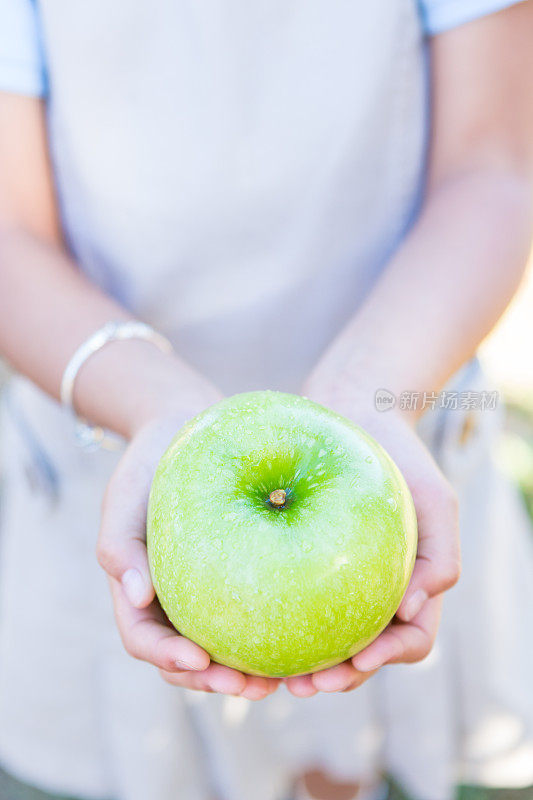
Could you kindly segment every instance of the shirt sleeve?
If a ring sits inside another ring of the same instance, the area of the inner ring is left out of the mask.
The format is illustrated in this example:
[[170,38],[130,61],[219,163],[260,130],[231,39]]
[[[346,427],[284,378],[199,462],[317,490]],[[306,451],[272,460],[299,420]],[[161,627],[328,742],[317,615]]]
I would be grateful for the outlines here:
[[419,0],[424,28],[429,35],[437,34],[478,18],[503,9],[525,0]]
[[0,0],[0,90],[33,96],[44,96],[47,91],[47,80],[37,8],[33,0]]

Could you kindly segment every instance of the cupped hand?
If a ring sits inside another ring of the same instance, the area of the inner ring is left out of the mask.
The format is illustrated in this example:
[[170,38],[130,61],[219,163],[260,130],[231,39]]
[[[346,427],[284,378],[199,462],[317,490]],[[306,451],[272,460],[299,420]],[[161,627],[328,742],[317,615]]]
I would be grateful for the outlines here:
[[207,652],[177,632],[169,622],[156,598],[149,570],[146,545],[146,513],[152,478],[159,460],[174,435],[186,420],[221,398],[213,391],[207,391],[201,402],[183,407],[183,392],[172,414],[166,413],[142,425],[132,439],[109,482],[103,502],[101,525],[97,547],[97,558],[109,578],[116,622],[125,648],[130,655],[153,664],[168,683],[186,688],[241,696],[255,700],[265,697],[277,688],[280,681],[246,675],[228,667],[212,662]]
[[414,423],[395,409],[380,413],[361,400],[361,395],[347,384],[322,381],[318,378],[309,381],[303,392],[307,397],[347,417],[365,429],[386,449],[402,472],[413,497],[418,523],[418,547],[415,565],[409,585],[393,620],[373,642],[350,660],[315,674],[285,679],[287,686],[294,695],[301,697],[310,696],[318,691],[331,692],[351,690],[361,685],[383,665],[393,663],[410,663],[423,660],[431,651],[439,627],[442,594],[456,583],[460,574],[460,554],[457,499],[454,492],[414,429]]

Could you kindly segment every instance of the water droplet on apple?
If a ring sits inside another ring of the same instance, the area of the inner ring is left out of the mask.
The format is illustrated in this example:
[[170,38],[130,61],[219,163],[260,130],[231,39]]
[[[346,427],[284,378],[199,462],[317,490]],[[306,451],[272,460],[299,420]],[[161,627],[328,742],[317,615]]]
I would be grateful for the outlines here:
[[303,548],[304,552],[309,552],[313,549],[313,545],[310,543],[306,542],[305,544],[304,542]]
[[367,456],[365,459],[366,463],[372,463],[372,458],[371,456]]
[[326,450],[322,448],[319,452],[318,457],[319,455],[319,459],[320,458],[325,456],[327,452]]

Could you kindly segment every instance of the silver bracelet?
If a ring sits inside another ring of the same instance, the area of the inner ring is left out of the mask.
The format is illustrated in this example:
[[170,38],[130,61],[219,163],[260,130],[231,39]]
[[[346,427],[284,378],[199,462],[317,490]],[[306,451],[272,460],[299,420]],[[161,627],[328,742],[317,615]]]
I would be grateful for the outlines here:
[[70,359],[63,374],[60,391],[60,397],[62,404],[71,410],[75,420],[75,439],[77,444],[85,450],[92,451],[102,447],[109,450],[118,450],[123,444],[122,438],[105,430],[99,426],[94,426],[77,416],[74,406],[73,397],[75,381],[81,367],[90,357],[110,342],[131,339],[141,339],[152,343],[161,351],[165,353],[171,353],[173,348],[170,342],[147,324],[133,320],[128,321],[110,321],[84,341]]

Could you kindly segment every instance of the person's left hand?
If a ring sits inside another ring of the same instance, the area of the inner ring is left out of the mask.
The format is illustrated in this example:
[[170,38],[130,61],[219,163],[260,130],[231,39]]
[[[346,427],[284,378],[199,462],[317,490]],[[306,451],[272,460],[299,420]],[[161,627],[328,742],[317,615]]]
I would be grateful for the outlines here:
[[419,538],[417,556],[411,580],[396,615],[384,631],[366,648],[351,659],[331,668],[308,675],[286,678],[286,686],[297,697],[309,697],[318,691],[329,692],[345,691],[357,688],[385,664],[417,662],[425,658],[432,648],[439,627],[442,593],[456,584],[460,574],[460,555],[457,500],[454,492],[414,430],[414,424],[394,410],[379,412],[361,400],[361,394],[346,381],[323,379],[319,372],[304,386],[303,395],[352,420],[366,430],[387,450],[402,472],[412,494],[417,514]]

